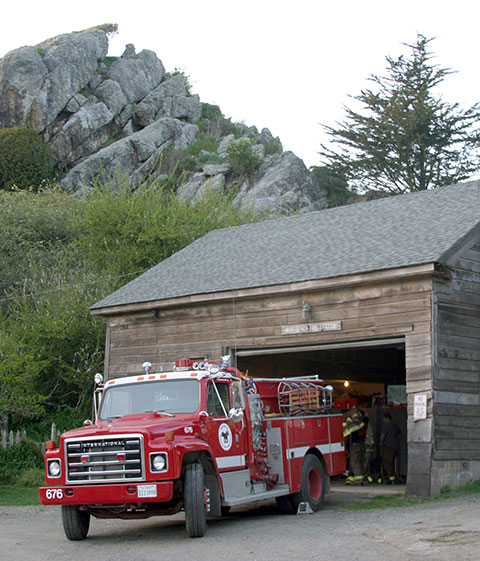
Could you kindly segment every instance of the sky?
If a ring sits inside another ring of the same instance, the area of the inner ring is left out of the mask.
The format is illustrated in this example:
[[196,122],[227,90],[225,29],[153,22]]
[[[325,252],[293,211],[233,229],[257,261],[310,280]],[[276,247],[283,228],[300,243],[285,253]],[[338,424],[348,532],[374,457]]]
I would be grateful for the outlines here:
[[24,0],[3,5],[0,29],[0,58],[10,51],[26,45],[35,45],[50,37],[84,29],[104,23],[118,23],[118,34],[110,40],[109,55],[121,55],[126,45],[132,43],[138,52],[145,48],[154,51],[169,72],[179,68],[189,76],[193,93],[198,94],[201,101],[219,105],[225,116],[259,129],[266,127],[282,141],[285,150],[291,150],[309,166],[322,164],[318,152],[322,143],[329,143],[321,125],[333,125],[344,118],[344,106],[352,106],[351,98],[368,85],[368,77],[373,74],[386,75],[386,55],[395,58],[410,51],[404,44],[414,44],[418,33],[436,39],[430,44],[434,63],[456,71],[441,84],[437,92],[444,100],[468,107],[480,100],[478,23],[480,19],[480,4],[472,0],[405,0],[393,2],[389,0],[241,0],[136,0],[84,0],[77,2],[67,0]]

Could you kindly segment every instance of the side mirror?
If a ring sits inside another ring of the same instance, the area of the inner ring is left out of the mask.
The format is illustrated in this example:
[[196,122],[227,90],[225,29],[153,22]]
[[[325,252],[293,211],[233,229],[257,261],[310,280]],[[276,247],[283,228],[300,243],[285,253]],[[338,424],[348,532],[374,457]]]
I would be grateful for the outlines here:
[[92,420],[88,420],[88,419],[84,421],[83,425],[86,426],[92,426],[93,424]]
[[199,412],[199,420],[201,424],[205,424],[208,419],[209,415],[207,411],[202,410],[202,411]]
[[244,418],[243,410],[239,408],[231,408],[229,412],[229,417],[234,423],[239,422],[243,422]]

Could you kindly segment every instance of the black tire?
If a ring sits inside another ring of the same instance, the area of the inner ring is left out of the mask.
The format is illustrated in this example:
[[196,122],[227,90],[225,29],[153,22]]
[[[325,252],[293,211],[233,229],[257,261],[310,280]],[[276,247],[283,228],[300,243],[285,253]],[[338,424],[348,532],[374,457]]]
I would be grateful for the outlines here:
[[85,539],[88,533],[90,522],[90,513],[86,511],[80,511],[76,505],[62,505],[61,509],[63,529],[67,538],[72,541],[81,540]]
[[297,506],[295,506],[292,495],[287,495],[281,496],[275,498],[277,505],[278,509],[280,513],[289,515],[296,514],[297,510]]
[[184,488],[184,501],[186,530],[189,537],[203,537],[207,528],[206,515],[204,473],[202,466],[197,463],[186,465]]
[[301,478],[301,488],[299,492],[291,495],[293,504],[295,505],[295,512],[301,502],[309,502],[312,511],[316,512],[322,508],[324,499],[326,484],[326,474],[322,462],[313,454],[307,454],[302,465]]

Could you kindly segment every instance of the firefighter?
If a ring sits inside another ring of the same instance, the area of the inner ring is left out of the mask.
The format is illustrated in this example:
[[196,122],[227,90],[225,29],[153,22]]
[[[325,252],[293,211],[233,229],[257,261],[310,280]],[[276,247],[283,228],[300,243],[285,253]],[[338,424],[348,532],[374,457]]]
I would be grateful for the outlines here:
[[356,485],[363,485],[364,473],[365,469],[364,465],[365,457],[365,438],[367,429],[368,419],[363,411],[359,407],[355,406],[344,414],[343,427],[343,434],[344,438],[350,437],[350,467],[353,474],[346,479],[345,484]]
[[396,482],[395,465],[395,461],[398,453],[400,429],[392,420],[390,413],[384,413],[382,417],[383,422],[381,435],[380,437],[381,449],[382,465],[385,477],[385,484],[392,484]]

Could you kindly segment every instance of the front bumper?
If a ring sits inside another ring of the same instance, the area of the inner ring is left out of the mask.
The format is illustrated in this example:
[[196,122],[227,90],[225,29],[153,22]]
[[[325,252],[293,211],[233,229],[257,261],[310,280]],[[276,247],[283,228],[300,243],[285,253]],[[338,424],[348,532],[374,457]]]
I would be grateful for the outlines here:
[[99,505],[133,503],[144,503],[148,502],[161,503],[170,501],[173,496],[173,481],[160,482],[125,484],[75,485],[71,486],[51,486],[39,488],[39,498],[41,503],[45,505]]

